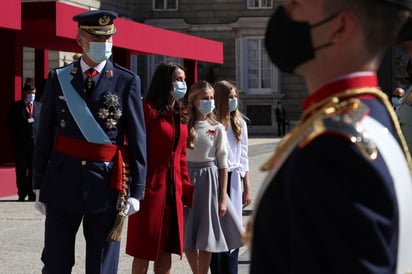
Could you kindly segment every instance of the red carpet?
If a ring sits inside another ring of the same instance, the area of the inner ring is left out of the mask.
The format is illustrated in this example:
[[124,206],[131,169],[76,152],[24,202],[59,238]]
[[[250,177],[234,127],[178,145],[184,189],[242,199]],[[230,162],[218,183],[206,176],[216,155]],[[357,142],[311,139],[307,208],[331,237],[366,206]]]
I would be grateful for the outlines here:
[[15,170],[14,166],[0,166],[0,197],[3,197],[17,195],[17,189],[15,181]]

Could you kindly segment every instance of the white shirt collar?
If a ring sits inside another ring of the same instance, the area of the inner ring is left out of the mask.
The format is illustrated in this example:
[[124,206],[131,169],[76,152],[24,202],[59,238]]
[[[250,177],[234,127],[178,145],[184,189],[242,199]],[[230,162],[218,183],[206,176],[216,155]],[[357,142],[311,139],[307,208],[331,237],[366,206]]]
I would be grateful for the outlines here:
[[360,72],[355,72],[339,76],[339,77],[334,78],[334,79],[329,81],[322,85],[323,86],[327,85],[328,84],[339,80],[344,79],[355,77],[362,76],[367,76],[376,74],[375,72],[369,71],[358,71]]
[[[92,68],[84,62],[83,58],[81,58],[80,62],[80,66],[83,73],[84,72],[90,68]],[[100,63],[95,67],[93,68],[99,72],[99,75],[105,66],[107,61],[106,59],[105,61],[104,61]]]

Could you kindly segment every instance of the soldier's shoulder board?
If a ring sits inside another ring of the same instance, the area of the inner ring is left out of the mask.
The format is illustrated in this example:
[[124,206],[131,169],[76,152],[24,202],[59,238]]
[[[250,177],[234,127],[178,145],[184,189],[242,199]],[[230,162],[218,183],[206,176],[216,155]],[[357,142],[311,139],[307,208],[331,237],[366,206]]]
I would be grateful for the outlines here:
[[362,128],[362,118],[366,116],[369,110],[367,106],[358,99],[350,99],[350,100],[337,103],[331,106],[326,110],[324,109],[322,114],[317,116],[310,124],[304,138],[303,138],[299,144],[300,147],[304,147],[318,137],[327,134],[332,134],[335,136],[340,136],[337,138],[344,138],[358,147],[364,156],[373,160],[377,158],[377,148],[375,143],[368,137],[368,133]]

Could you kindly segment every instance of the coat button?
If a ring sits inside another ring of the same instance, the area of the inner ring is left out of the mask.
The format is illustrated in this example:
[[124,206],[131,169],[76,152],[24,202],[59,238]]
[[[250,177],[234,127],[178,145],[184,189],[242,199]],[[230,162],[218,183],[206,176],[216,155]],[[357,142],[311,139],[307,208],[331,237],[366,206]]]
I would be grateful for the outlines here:
[[86,165],[86,161],[84,159],[81,163],[82,166],[85,166]]

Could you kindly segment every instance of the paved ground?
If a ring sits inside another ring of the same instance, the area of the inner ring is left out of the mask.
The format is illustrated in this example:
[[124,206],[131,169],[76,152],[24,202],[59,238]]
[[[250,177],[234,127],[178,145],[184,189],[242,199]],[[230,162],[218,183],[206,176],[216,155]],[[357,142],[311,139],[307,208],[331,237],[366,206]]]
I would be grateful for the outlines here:
[[[44,216],[37,212],[34,208],[34,203],[30,202],[16,202],[18,196],[0,197],[0,206],[1,210],[0,221],[0,274],[28,274],[41,273],[41,269],[42,265],[40,259],[42,247],[44,228]],[[266,174],[259,171],[260,166],[273,152],[279,139],[271,138],[250,138],[249,142],[250,174],[253,199],[265,175]],[[76,263],[71,273],[80,274],[84,273],[85,242],[81,231],[79,231],[76,246]],[[119,267],[118,274],[128,274],[131,270],[132,257],[125,254],[125,242],[123,239]],[[174,255],[173,258],[172,273],[182,274],[191,273],[189,266],[185,257],[181,261],[178,256]],[[243,247],[240,251],[239,262],[239,274],[245,274],[249,272],[249,254],[247,248]],[[244,209],[244,223],[246,223],[254,204],[252,200],[252,204]],[[125,240],[126,228],[123,232],[123,238]],[[152,266],[149,273],[152,273]]]

